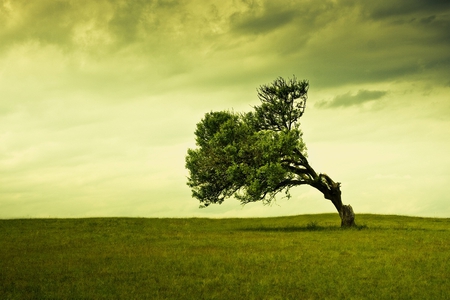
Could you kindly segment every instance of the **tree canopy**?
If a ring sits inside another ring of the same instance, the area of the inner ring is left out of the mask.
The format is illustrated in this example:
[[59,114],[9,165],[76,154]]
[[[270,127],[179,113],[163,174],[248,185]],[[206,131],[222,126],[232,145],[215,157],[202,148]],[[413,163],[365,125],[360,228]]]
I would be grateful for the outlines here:
[[317,174],[308,162],[306,147],[303,141],[299,121],[305,110],[309,83],[305,80],[300,81],[294,77],[288,80],[279,77],[270,84],[260,86],[256,92],[262,104],[254,107],[254,111],[243,113],[236,113],[228,111],[212,112],[206,113],[204,117],[197,125],[195,132],[197,149],[187,149],[186,166],[190,173],[187,184],[192,190],[193,196],[199,200],[202,208],[214,203],[222,203],[225,199],[234,196],[243,204],[258,201],[270,204],[281,191],[290,198],[290,188],[300,185],[310,185],[322,192],[325,198],[331,200],[341,215],[345,209],[341,201],[340,183],[335,183],[327,174]]

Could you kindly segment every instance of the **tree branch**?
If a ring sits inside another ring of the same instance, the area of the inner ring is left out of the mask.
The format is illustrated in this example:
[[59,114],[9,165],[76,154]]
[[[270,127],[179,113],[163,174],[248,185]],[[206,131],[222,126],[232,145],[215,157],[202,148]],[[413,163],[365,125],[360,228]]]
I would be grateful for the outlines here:
[[301,185],[310,185],[314,182],[311,180],[300,180],[286,179],[278,184],[274,191],[279,190],[286,187],[291,187]]
[[283,166],[293,173],[297,175],[308,175],[312,180],[312,177],[308,170],[303,168],[299,168],[294,166],[288,165]]
[[299,149],[295,148],[294,149],[295,154],[299,156],[300,159],[302,164],[301,165],[305,167],[308,171],[312,178],[316,180],[318,177],[318,176],[314,169],[309,165],[308,161],[304,155],[303,155]]

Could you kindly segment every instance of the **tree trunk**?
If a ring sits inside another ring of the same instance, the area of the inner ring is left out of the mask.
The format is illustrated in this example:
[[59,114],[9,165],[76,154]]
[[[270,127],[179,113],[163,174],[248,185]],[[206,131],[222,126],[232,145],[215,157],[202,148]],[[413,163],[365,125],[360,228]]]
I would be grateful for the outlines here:
[[343,205],[341,198],[340,182],[334,182],[327,174],[321,174],[317,177],[319,178],[316,188],[320,190],[324,195],[324,197],[332,202],[337,210],[341,219],[341,227],[351,227],[356,225],[354,221],[355,215],[351,206],[349,205]]
[[330,199],[335,206],[338,212],[341,219],[341,227],[351,227],[356,225],[354,221],[355,217],[355,215],[351,205],[344,205],[342,202],[340,192],[339,190],[339,194],[332,197],[334,199]]
[[354,221],[355,217],[355,215],[351,206],[349,205],[342,205],[341,212],[340,210],[339,214],[341,218],[341,227],[351,227],[356,225]]

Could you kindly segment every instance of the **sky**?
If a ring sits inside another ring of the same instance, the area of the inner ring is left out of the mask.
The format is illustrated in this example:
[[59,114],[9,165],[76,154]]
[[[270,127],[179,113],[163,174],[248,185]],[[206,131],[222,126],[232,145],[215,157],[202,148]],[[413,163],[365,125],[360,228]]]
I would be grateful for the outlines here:
[[256,0],[211,1],[197,0],[178,1],[174,0],[132,1],[110,0],[90,1],[76,0],[0,0],[0,218],[159,217],[262,217],[335,212],[334,206],[312,187],[302,186],[292,189],[292,199],[280,198],[270,206],[254,203],[243,206],[234,198],[202,210],[186,184],[188,173],[184,166],[187,149],[195,147],[194,129],[206,112],[224,110],[246,112],[259,103],[255,89],[280,77],[306,79],[310,84],[306,110],[301,122],[310,164],[317,172],[326,173],[335,181],[341,182],[343,202],[351,205],[356,213],[392,214],[450,218],[450,2],[445,0],[326,0],[322,1]]

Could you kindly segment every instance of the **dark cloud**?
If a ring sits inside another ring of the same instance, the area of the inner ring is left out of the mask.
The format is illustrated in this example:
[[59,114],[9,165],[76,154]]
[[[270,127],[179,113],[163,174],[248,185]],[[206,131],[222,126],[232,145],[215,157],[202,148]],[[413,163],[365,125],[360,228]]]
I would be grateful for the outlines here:
[[185,6],[177,1],[148,1],[144,0],[128,1],[122,1],[108,0],[96,2],[76,2],[65,0],[55,1],[51,0],[29,1],[18,0],[0,6],[0,37],[1,41],[0,48],[4,49],[19,43],[23,43],[32,40],[44,44],[52,44],[70,51],[77,50],[80,46],[77,39],[77,34],[83,33],[87,40],[95,39],[99,35],[103,36],[108,35],[113,43],[107,45],[103,43],[96,46],[103,48],[107,47],[111,50],[117,50],[137,42],[145,45],[147,40],[154,41],[151,37],[159,37],[164,32],[170,36],[173,32],[167,32],[166,28],[172,26],[174,20],[182,20]]
[[450,1],[444,0],[398,0],[396,1],[389,1],[385,2],[379,1],[367,4],[362,6],[363,14],[369,19],[376,21],[386,22],[386,25],[396,27],[392,30],[397,30],[401,28],[410,28],[410,30],[415,30],[423,36],[427,38],[426,43],[442,42],[450,45]]
[[243,14],[236,14],[231,17],[231,26],[233,30],[239,33],[250,34],[262,34],[278,29],[292,21],[296,14],[296,11],[266,11],[262,14],[257,14],[249,13]]
[[395,1],[389,1],[363,2],[367,5],[363,5],[363,9],[368,12],[371,17],[375,19],[383,19],[404,17],[408,17],[420,15],[427,15],[445,12],[450,9],[450,2],[446,0],[399,0]]
[[377,100],[381,98],[388,93],[385,91],[379,91],[359,90],[356,94],[352,94],[349,92],[345,94],[337,96],[328,102],[326,101],[318,102],[315,106],[319,108],[334,108],[343,107],[356,106],[364,104],[371,101]]
[[0,38],[2,41],[0,48],[3,48],[15,43],[20,43],[32,39],[44,43],[67,43],[70,38],[69,31],[74,22],[70,17],[71,6],[69,2],[57,1],[36,1],[24,3],[19,1],[15,2],[10,2],[10,5],[3,4],[0,8],[0,22],[3,26],[0,30]]
[[[119,68],[111,68],[108,73],[128,74],[128,70],[139,70],[141,79],[149,76],[145,73],[152,71],[155,75],[201,74],[204,78],[219,82],[229,78],[237,84],[249,78],[268,80],[279,75],[288,76],[294,74],[311,80],[312,84],[320,87],[379,82],[416,77],[447,82],[450,65],[450,11],[448,1],[436,1],[403,0],[370,2],[359,0],[322,1],[318,2],[281,0],[237,1],[232,4],[225,3],[205,4],[200,1],[124,1],[108,0],[84,2],[45,0],[36,1],[16,0],[0,6],[0,50],[12,49],[18,45],[36,42],[36,47],[54,46],[77,59],[81,57],[87,62],[104,62],[105,66],[114,62],[123,61]],[[139,60],[139,67],[131,65]]]
[[142,18],[146,8],[146,1],[130,1],[125,3],[116,9],[114,14],[112,18],[109,22],[109,25],[112,31],[124,42],[134,42],[137,37],[137,31],[139,23],[142,22]]

